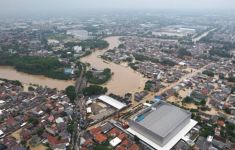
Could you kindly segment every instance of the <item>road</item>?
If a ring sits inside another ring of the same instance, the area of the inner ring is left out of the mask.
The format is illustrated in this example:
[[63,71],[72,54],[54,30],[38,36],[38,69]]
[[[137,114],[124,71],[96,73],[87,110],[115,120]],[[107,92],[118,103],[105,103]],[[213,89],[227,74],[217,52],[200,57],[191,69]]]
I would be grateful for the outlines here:
[[166,87],[162,89],[158,92],[154,95],[160,95],[167,91],[168,90],[176,86],[183,81],[187,79],[191,78],[199,73],[203,72],[205,69],[207,67],[213,64],[214,63],[210,63],[208,64],[203,67],[199,69],[189,73],[180,78],[178,81],[173,83]]
[[73,118],[72,116],[74,123],[74,129],[71,141],[72,141],[71,148],[73,150],[77,150],[80,142],[80,138],[82,131],[81,124],[86,123],[86,99],[81,93],[82,89],[86,87],[87,85],[87,81],[85,77],[84,76],[85,70],[83,65],[81,73],[79,77],[76,81],[75,86],[77,96],[75,100],[75,105],[73,114]]
[[210,63],[206,65],[199,69],[195,70],[194,71],[187,74],[183,76],[176,82],[172,83],[168,86],[165,86],[167,87],[161,89],[157,92],[156,93],[152,93],[152,92],[146,96],[145,96],[144,100],[143,100],[139,103],[140,102],[135,102],[134,100],[133,105],[133,107],[132,108],[136,106],[141,103],[143,103],[150,100],[153,100],[155,95],[161,95],[170,89],[176,86],[182,82],[183,81],[187,79],[191,78],[199,73],[203,72],[207,66],[208,68],[208,66],[213,64],[215,63]]
[[211,32],[217,29],[215,28],[213,29],[212,29],[203,33],[200,35],[192,39],[193,42],[195,43],[199,41],[204,37],[205,37]]
[[[79,143],[80,136],[82,135],[83,131],[83,130],[80,125],[79,127],[78,124],[82,125],[81,124],[82,121],[83,123],[85,119],[86,121],[86,107],[85,102],[86,104],[86,98],[83,96],[80,98],[77,97],[77,99],[75,102],[74,117],[75,124],[74,133],[72,138],[73,140],[72,144],[73,146],[73,150],[77,150],[77,146]],[[210,63],[206,65],[199,69],[189,73],[180,78],[178,81],[173,83],[166,87],[162,89],[158,92],[153,94],[149,94],[145,99],[145,100],[141,102],[142,103],[146,101],[147,100],[153,99],[153,96],[156,95],[160,95],[167,91],[168,90],[176,86],[183,81],[187,79],[191,78],[199,73],[203,72],[207,66],[214,64],[212,63]],[[75,86],[77,91],[78,92],[85,87],[86,87],[86,80],[83,76],[83,73],[78,79]],[[128,110],[132,110],[135,107],[140,104],[140,103],[137,103],[125,111],[126,113]],[[107,120],[114,117],[110,117],[106,119],[104,120]],[[80,116],[79,118],[78,120],[78,116]]]

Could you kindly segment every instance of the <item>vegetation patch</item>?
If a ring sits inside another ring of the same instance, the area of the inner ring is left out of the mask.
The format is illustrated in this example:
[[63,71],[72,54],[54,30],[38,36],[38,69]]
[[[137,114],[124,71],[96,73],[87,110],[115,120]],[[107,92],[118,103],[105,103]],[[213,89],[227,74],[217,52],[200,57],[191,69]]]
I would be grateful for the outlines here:
[[12,66],[18,71],[31,74],[38,75],[43,75],[47,77],[64,80],[72,79],[71,78],[69,75],[65,75],[64,73],[64,69],[66,66],[66,65],[61,63],[56,57],[46,57],[30,56],[26,56],[12,55],[4,54],[0,56],[0,65],[3,65]]
[[109,80],[111,79],[112,75],[111,70],[108,68],[107,68],[102,71],[87,71],[86,76],[87,79],[89,83],[96,84],[103,84]]

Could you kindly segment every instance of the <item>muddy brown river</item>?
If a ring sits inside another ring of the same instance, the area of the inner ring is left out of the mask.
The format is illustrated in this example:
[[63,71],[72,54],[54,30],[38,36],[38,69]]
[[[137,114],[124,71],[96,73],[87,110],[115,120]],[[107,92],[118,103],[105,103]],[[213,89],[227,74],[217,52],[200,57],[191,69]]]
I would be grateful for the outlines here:
[[[114,73],[111,80],[107,82],[104,86],[105,86],[109,89],[109,93],[114,93],[119,95],[123,95],[128,92],[134,92],[142,90],[147,79],[142,76],[142,75],[128,67],[110,62],[106,63],[108,62],[103,61],[99,56],[109,49],[111,49],[118,46],[119,44],[119,37],[109,37],[104,39],[109,42],[109,46],[107,49],[101,50],[97,50],[90,55],[81,59],[82,62],[90,63],[92,67],[99,69],[110,68],[113,73]],[[75,81],[69,80],[70,81],[59,80],[48,78],[44,76],[38,75],[32,75],[16,71],[13,67],[4,66],[0,66],[0,78],[3,78],[11,80],[18,80],[26,84],[31,84],[29,83],[45,86],[52,88],[56,88],[60,90],[66,89],[65,88],[69,85],[73,85]]]
[[90,55],[81,59],[81,61],[85,63],[89,63],[92,67],[99,69],[110,68],[113,73],[114,73],[111,80],[107,82],[104,86],[108,87],[109,92],[108,90],[109,93],[114,93],[119,95],[123,95],[128,92],[134,92],[139,91],[143,88],[145,83],[147,79],[145,78],[139,73],[135,71],[128,67],[110,62],[106,62],[99,56],[101,55],[109,49],[113,49],[113,48],[118,46],[119,44],[119,37],[109,37],[104,39],[109,43],[109,47],[107,49],[101,50],[97,50]]

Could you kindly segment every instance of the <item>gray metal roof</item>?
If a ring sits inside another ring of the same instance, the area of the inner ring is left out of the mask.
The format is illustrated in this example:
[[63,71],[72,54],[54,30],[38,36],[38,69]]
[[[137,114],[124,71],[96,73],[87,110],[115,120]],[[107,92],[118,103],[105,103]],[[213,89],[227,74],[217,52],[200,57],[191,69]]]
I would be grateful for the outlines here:
[[153,109],[143,114],[145,117],[144,119],[137,123],[139,124],[147,129],[163,138],[165,137],[173,131],[179,125],[186,119],[191,115],[191,113],[169,104],[163,103],[161,103],[153,107]]

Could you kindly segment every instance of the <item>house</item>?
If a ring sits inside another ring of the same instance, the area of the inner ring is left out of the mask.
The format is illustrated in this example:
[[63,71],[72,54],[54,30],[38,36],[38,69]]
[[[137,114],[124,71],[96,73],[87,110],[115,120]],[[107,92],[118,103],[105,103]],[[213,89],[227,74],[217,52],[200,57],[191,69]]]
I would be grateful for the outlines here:
[[227,143],[226,144],[226,139],[221,137],[222,136],[214,136],[213,141],[212,139],[212,144],[215,148],[220,149],[229,149],[229,148],[231,145]]
[[128,149],[132,144],[132,142],[128,139],[127,139],[123,141],[122,142],[120,145],[125,148]]
[[42,116],[44,113],[41,109],[40,107],[37,107],[33,109],[32,112],[34,115],[38,116]]
[[18,124],[18,122],[12,117],[11,117],[7,119],[6,122],[7,126],[10,128],[15,128]]
[[6,137],[5,139],[4,137],[2,144],[6,145],[8,149],[10,149],[11,150],[14,146],[18,145],[16,139],[13,137]]
[[59,132],[58,131],[56,124],[52,124],[51,126],[46,126],[45,128],[47,132],[53,135],[57,135],[55,134]]
[[41,140],[41,138],[36,135],[34,135],[29,142],[29,144],[35,147],[36,146],[39,144],[40,144]]
[[127,138],[129,136],[127,135],[128,134],[122,133],[118,135],[118,138],[121,140],[123,140]]
[[207,139],[201,136],[200,136],[197,141],[194,148],[197,148],[201,150],[207,150],[211,147],[211,143],[208,142]]
[[64,119],[61,117],[59,117],[55,120],[57,124],[64,123]]
[[117,135],[121,134],[121,131],[119,129],[115,128],[114,128],[110,131],[109,131],[108,135],[114,137],[119,136]]
[[98,128],[93,128],[90,130],[90,134],[93,135],[95,135],[101,133],[102,130],[101,127],[96,127]]
[[117,147],[116,146],[115,150],[128,150],[123,146],[121,145]]
[[103,134],[99,133],[99,134],[94,135],[94,139],[97,143],[101,144],[107,141],[108,138]]
[[46,119],[50,122],[53,122],[55,118],[53,117],[55,116],[51,115]]
[[20,134],[20,138],[23,140],[24,140],[28,141],[32,136],[31,131],[27,129],[23,129]]
[[223,127],[225,127],[225,121],[220,119],[221,120],[217,120],[217,125]]
[[136,144],[132,144],[129,148],[129,150],[140,150],[140,147]]
[[104,134],[108,132],[114,127],[111,123],[108,122],[106,123],[105,124],[101,126],[102,133],[104,133]]
[[56,149],[57,148],[59,150],[66,150],[66,146],[69,146],[69,139],[62,139],[60,140],[56,137],[49,135],[47,138],[49,144],[52,149]]
[[200,103],[201,101],[206,99],[207,97],[207,95],[204,95],[202,92],[202,91],[195,89],[197,90],[192,91],[191,95],[190,95],[194,100],[195,101]]
[[109,142],[112,147],[116,147],[117,145],[121,143],[122,140],[117,137],[113,139]]
[[190,148],[190,147],[185,141],[181,140],[173,147],[173,150],[189,150]]
[[92,139],[89,139],[85,141],[82,145],[82,146],[87,148],[92,147],[94,142],[93,143]]

